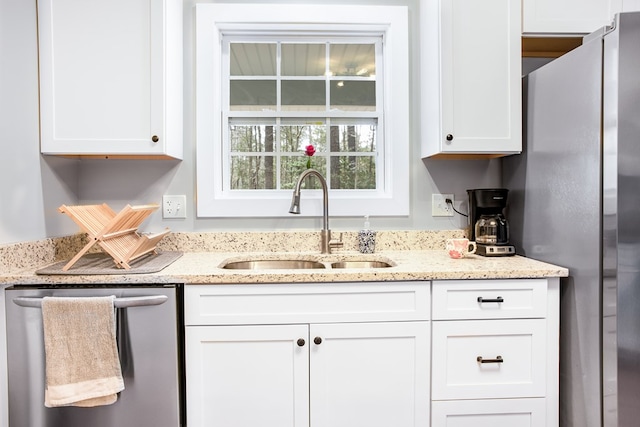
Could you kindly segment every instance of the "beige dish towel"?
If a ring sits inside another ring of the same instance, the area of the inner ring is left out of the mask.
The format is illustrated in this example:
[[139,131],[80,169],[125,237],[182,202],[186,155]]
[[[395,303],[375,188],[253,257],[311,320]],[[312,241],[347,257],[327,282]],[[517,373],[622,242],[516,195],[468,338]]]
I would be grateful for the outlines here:
[[117,399],[117,393],[124,389],[115,335],[114,296],[73,298],[44,297],[42,305],[46,366],[45,407],[72,406],[90,407],[113,404]]

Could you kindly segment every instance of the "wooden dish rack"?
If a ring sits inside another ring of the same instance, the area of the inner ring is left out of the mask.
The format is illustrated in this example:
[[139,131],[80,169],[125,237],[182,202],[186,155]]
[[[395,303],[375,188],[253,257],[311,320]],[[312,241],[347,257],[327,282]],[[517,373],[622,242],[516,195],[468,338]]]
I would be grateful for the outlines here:
[[116,213],[106,204],[98,205],[62,206],[57,209],[61,212],[66,214],[88,234],[89,242],[61,269],[66,272],[72,266],[92,247],[97,244],[114,259],[117,268],[131,269],[130,263],[136,259],[152,252],[157,255],[156,245],[163,237],[169,233],[169,229],[153,235],[140,235],[137,230],[141,223],[160,206],[156,204],[134,206],[127,205],[120,212]]

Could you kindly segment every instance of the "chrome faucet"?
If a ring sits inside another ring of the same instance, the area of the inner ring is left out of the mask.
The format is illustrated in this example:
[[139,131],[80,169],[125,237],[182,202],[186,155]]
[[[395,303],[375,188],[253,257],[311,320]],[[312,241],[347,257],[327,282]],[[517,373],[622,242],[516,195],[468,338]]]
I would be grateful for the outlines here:
[[337,241],[331,241],[331,232],[328,225],[329,220],[328,213],[328,191],[326,181],[322,175],[316,169],[306,169],[299,177],[294,189],[291,206],[289,212],[293,214],[300,214],[300,196],[302,183],[307,176],[314,175],[320,182],[323,193],[323,228],[321,232],[321,253],[326,254],[331,253],[331,248],[342,247],[343,243],[341,240]]

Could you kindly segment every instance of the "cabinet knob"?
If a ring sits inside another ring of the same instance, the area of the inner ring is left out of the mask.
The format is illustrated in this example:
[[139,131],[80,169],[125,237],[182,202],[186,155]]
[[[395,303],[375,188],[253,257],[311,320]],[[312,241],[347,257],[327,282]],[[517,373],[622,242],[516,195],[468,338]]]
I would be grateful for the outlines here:
[[157,135],[153,135],[152,138],[151,138],[154,143],[158,142],[159,141],[159,137]]
[[320,345],[322,342],[322,338],[320,337],[316,337],[314,338],[314,342],[316,345]]
[[297,345],[301,347],[305,345],[305,343],[306,343],[304,339],[300,338],[297,341]]
[[453,136],[452,134],[447,134],[446,136],[446,140],[448,141],[452,141],[454,137]]
[[482,364],[489,363],[503,363],[504,361],[502,357],[503,356],[498,356],[494,359],[485,359],[481,356],[478,356],[477,358],[477,362]]

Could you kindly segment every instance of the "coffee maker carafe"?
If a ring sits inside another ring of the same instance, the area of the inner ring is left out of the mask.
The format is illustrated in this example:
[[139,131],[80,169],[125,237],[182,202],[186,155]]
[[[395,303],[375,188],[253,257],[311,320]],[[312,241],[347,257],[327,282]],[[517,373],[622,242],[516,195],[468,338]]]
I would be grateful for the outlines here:
[[476,241],[477,249],[476,253],[483,256],[506,256],[515,255],[515,247],[509,244],[509,225],[504,213],[507,203],[508,189],[476,189],[467,191],[469,198],[469,214],[468,218],[469,236],[470,240]]

